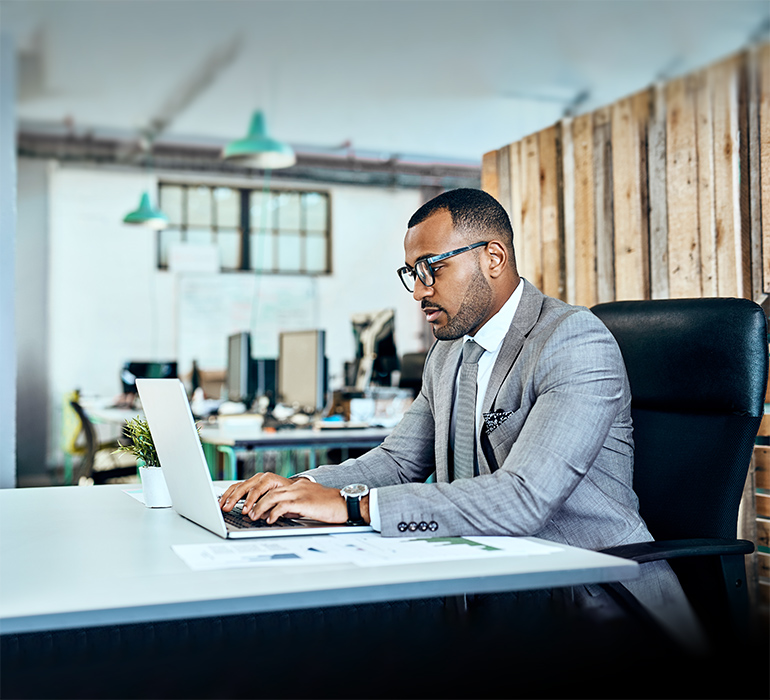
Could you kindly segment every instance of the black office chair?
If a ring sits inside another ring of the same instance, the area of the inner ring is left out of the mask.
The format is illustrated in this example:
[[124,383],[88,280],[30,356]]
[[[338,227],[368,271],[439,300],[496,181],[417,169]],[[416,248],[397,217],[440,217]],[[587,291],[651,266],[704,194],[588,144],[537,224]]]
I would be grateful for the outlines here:
[[[768,345],[766,317],[760,306],[746,299],[715,298],[701,299],[613,302],[597,305],[592,310],[616,337],[626,365],[631,386],[635,449],[634,488],[639,497],[641,513],[656,541],[615,547],[604,551],[641,562],[669,560],[713,644],[720,648],[749,639],[750,623],[744,557],[755,549],[752,542],[737,539],[738,510],[762,413],[768,374]],[[608,586],[614,597],[630,607],[635,606],[629,592],[620,583]]]
[[[100,443],[94,426],[86,412],[78,401],[71,400],[70,404],[80,420],[85,446],[78,469],[74,474],[73,481],[77,484],[81,478],[91,478],[96,485],[103,484],[113,479],[137,475],[137,466],[116,466],[105,469],[94,469],[96,453],[102,450],[109,450],[112,454],[117,448],[117,442]],[[124,440],[128,438],[120,438]]]

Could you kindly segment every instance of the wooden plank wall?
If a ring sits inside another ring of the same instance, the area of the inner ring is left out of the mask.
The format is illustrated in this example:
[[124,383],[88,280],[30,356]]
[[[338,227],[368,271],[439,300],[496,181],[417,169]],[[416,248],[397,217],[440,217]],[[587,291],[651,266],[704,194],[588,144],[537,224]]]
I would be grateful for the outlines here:
[[[519,273],[547,294],[584,307],[615,300],[714,297],[745,297],[763,303],[770,293],[770,44],[760,45],[689,75],[644,90],[594,112],[569,119],[483,156],[482,188],[499,199],[511,216]],[[746,558],[750,595],[766,618],[770,601],[770,485],[767,478],[770,447],[757,447],[742,501],[739,522],[739,535],[757,542],[758,552]],[[770,436],[770,417],[768,413],[759,434]]]
[[594,112],[563,121],[484,156],[482,166],[482,188],[498,198],[511,215],[519,273],[548,294],[584,306],[619,299],[678,298],[713,296],[739,296],[762,301],[770,291],[770,44],[763,44],[689,75],[651,87]]

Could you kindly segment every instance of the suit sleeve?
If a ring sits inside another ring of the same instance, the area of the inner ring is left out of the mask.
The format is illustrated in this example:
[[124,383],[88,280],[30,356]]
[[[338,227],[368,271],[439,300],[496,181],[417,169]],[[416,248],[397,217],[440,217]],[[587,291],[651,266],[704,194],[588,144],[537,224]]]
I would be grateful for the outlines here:
[[587,311],[566,316],[543,343],[523,391],[527,393],[528,413],[523,416],[511,415],[512,425],[520,424],[521,428],[500,468],[492,474],[450,483],[405,485],[382,488],[378,493],[383,535],[419,536],[421,532],[403,531],[403,523],[436,523],[439,529],[427,532],[425,536],[479,535],[533,535],[539,532],[580,483],[607,439],[614,420],[624,402],[628,400],[625,368],[615,341],[600,321]]

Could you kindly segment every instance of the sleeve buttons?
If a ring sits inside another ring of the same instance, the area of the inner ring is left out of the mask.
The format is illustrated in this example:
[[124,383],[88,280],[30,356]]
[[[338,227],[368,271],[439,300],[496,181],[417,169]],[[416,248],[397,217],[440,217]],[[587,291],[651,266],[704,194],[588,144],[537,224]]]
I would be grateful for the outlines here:
[[427,532],[425,531],[435,532],[438,530],[439,526],[437,522],[432,520],[431,522],[421,521],[418,523],[414,521],[408,522],[402,521],[397,524],[397,528],[399,532],[404,533],[408,531],[411,532]]

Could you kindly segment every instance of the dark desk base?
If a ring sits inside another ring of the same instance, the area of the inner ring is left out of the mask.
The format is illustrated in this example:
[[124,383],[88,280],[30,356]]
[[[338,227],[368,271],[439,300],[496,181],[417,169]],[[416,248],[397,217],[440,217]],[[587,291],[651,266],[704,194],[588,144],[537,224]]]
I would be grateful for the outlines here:
[[767,697],[767,647],[757,650],[756,658],[689,659],[624,622],[601,625],[566,614],[547,592],[491,595],[472,601],[466,613],[453,600],[435,599],[112,627],[2,637],[0,695],[4,698],[425,698],[542,697],[598,698],[645,697]]

